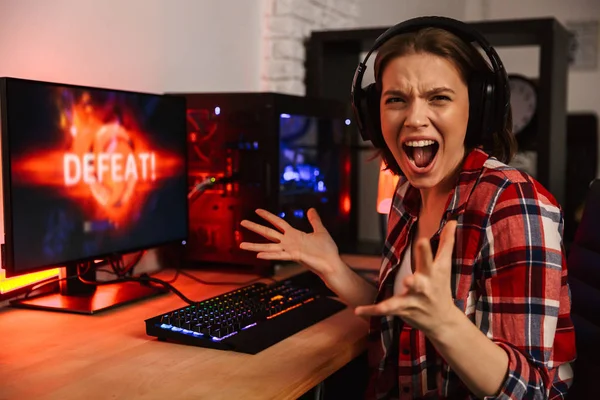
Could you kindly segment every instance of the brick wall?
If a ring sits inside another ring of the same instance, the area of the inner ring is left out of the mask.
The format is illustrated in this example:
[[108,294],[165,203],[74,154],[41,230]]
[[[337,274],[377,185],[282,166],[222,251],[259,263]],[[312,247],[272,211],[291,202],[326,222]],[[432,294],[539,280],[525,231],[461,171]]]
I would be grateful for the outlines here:
[[306,94],[304,82],[305,70],[304,66],[305,54],[304,40],[309,37],[312,30],[341,29],[356,26],[359,9],[359,0],[262,0],[266,2],[264,12],[263,47],[264,51],[261,66],[261,90],[275,92],[302,95]]

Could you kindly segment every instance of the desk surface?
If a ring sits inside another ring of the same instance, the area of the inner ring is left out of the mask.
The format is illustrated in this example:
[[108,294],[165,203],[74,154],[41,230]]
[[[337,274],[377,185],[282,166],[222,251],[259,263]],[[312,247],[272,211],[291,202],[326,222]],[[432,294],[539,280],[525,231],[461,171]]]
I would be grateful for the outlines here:
[[[349,308],[280,342],[256,355],[252,355],[160,342],[146,335],[144,320],[184,304],[175,294],[169,294],[115,308],[92,316],[9,308],[0,309],[0,399],[127,399],[172,398],[295,399],[310,389],[364,351],[367,323],[354,315]],[[181,274],[174,285],[187,296],[200,300],[231,290],[238,286],[209,286],[200,284]],[[377,269],[379,260],[373,257],[343,256],[353,267]],[[187,271],[206,280],[223,280],[223,274],[206,271]],[[276,278],[283,278],[301,271],[300,266],[285,266],[277,274]],[[249,277],[227,275],[227,279],[243,282]],[[166,279],[174,273],[164,270],[159,277]]]

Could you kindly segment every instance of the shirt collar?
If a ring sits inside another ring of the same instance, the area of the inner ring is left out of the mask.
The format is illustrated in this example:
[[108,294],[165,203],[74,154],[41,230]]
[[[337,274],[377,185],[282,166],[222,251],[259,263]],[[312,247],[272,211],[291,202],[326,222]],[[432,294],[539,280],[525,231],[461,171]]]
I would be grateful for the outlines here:
[[[462,165],[456,184],[449,197],[446,206],[446,211],[445,215],[446,219],[457,216],[463,212],[482,170],[485,163],[490,156],[482,150],[475,148],[466,157]],[[412,216],[415,217],[419,214],[421,200],[420,191],[409,184],[402,201],[404,209]]]

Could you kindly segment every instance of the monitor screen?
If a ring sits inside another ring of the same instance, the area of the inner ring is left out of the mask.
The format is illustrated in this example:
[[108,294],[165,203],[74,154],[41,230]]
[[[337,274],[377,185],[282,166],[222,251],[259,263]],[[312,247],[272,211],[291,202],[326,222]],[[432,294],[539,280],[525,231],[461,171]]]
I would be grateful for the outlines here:
[[186,147],[186,105],[183,97],[130,92],[50,83],[4,77],[2,95],[3,190],[5,225],[5,268],[11,276],[34,270],[139,250],[186,239],[188,231]]

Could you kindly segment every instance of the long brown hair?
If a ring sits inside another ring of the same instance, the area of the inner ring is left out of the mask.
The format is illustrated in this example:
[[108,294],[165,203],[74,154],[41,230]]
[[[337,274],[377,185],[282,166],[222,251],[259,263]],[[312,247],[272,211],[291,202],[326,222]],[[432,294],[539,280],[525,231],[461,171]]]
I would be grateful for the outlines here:
[[[437,28],[424,28],[419,31],[401,34],[390,39],[379,48],[374,65],[375,84],[380,95],[382,90],[382,84],[381,80],[386,66],[395,58],[414,53],[429,53],[446,59],[456,66],[463,80],[467,85],[474,74],[489,74],[493,71],[484,58],[474,46],[466,42],[450,32]],[[516,151],[516,143],[512,130],[512,115],[509,107],[505,128],[501,131],[493,133],[490,155],[505,163],[509,163]],[[396,174],[403,175],[390,150],[385,145],[380,151],[381,156],[389,169]],[[475,147],[484,146],[483,139],[483,131],[476,138],[470,138],[469,143],[465,143],[467,153]]]

